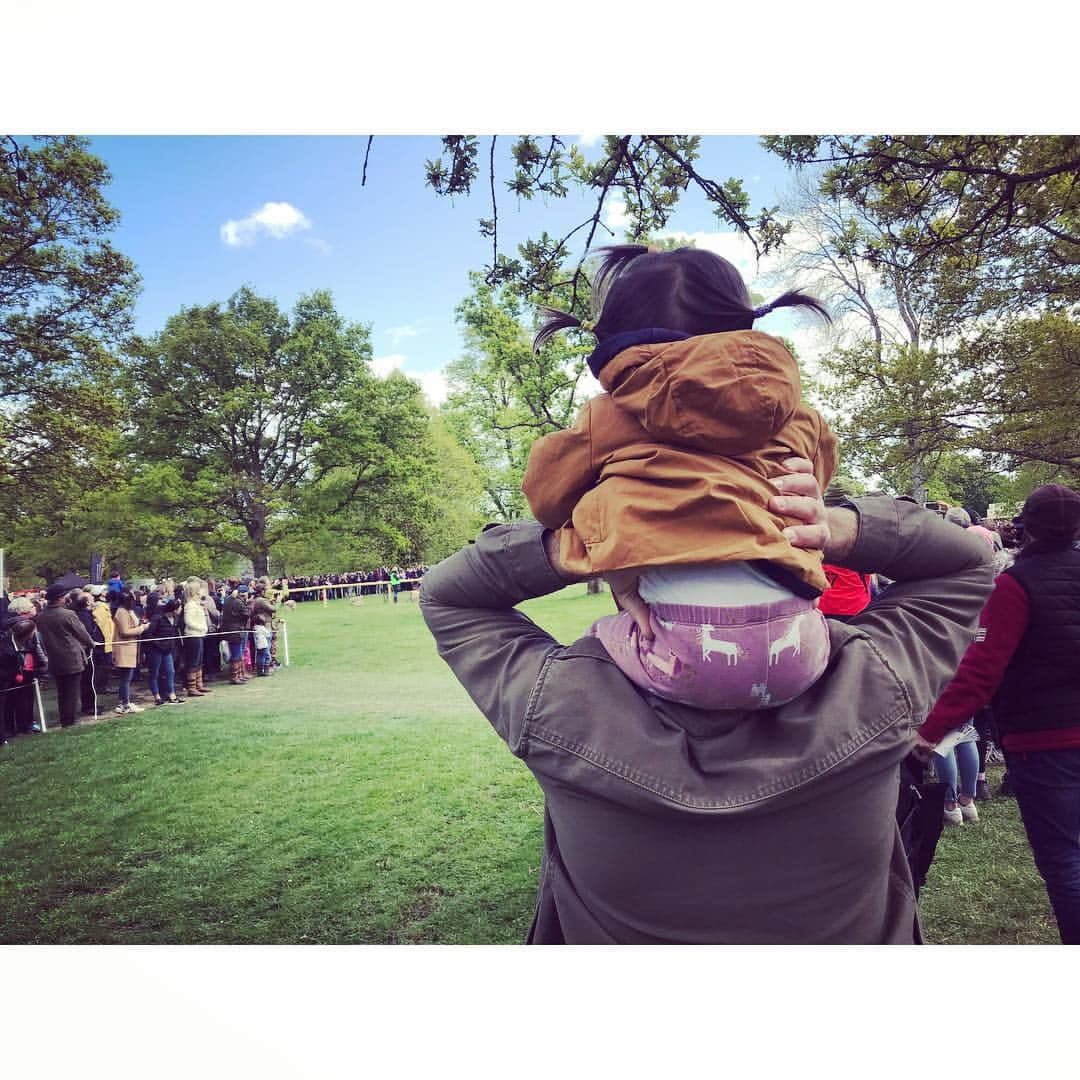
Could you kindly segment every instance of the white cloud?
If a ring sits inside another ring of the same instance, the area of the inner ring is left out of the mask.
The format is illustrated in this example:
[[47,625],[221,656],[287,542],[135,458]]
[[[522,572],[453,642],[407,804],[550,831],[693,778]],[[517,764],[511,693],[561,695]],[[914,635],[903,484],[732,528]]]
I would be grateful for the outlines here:
[[617,231],[624,228],[630,221],[630,216],[626,208],[624,200],[619,196],[613,196],[606,201],[604,222],[607,227],[613,231]]
[[231,219],[220,227],[221,240],[228,246],[251,246],[262,235],[267,234],[275,239],[281,239],[295,232],[311,228],[311,222],[302,212],[287,202],[268,202],[247,217],[239,220]]
[[371,369],[378,377],[383,378],[389,375],[392,371],[401,369],[404,365],[406,361],[406,357],[401,354],[393,354],[374,358],[371,364]]
[[448,387],[446,377],[441,370],[414,373],[404,370],[407,364],[407,358],[404,354],[397,353],[373,358],[370,368],[377,377],[384,378],[388,376],[394,371],[400,371],[409,378],[419,384],[429,403],[436,407],[444,402],[448,395]]
[[390,336],[392,346],[396,348],[402,340],[419,335],[420,331],[416,328],[410,325],[405,325],[388,328],[385,332]]
[[431,405],[437,407],[445,401],[448,395],[448,387],[446,378],[442,370],[436,370],[419,374],[414,377],[420,384],[426,397]]
[[602,134],[582,134],[577,137],[577,142],[579,146],[590,147],[596,145],[603,136]]

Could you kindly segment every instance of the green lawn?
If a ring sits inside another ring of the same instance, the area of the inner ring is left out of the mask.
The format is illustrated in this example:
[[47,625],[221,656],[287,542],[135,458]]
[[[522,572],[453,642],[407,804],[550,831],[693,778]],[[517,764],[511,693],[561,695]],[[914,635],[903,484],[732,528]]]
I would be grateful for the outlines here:
[[[289,619],[291,667],[238,688],[219,682],[208,698],[15,741],[0,752],[0,941],[70,943],[513,943],[522,941],[531,919],[541,848],[542,797],[526,769],[508,753],[436,655],[415,603],[368,600],[355,606],[345,601],[301,604]],[[954,943],[1056,941],[1056,932],[1012,800],[997,800],[983,807],[982,823],[945,834],[923,895],[926,939]],[[587,597],[579,586],[526,605],[529,614],[563,640],[570,640],[611,604],[608,597]]]

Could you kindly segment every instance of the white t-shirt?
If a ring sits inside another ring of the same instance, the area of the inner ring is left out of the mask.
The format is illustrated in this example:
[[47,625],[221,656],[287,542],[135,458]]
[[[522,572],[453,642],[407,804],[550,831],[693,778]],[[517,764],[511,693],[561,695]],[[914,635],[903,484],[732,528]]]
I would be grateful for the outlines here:
[[639,596],[648,604],[670,604],[715,607],[735,607],[778,602],[796,595],[747,562],[732,562],[714,565],[700,566],[663,565],[645,568],[641,573],[638,585]]

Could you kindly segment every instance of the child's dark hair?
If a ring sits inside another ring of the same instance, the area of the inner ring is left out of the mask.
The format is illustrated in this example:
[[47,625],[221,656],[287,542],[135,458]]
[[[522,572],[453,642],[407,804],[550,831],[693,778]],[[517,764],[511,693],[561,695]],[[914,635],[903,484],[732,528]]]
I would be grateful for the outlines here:
[[739,272],[729,261],[707,250],[687,247],[661,252],[642,245],[624,244],[598,249],[605,255],[594,280],[590,306],[596,320],[594,324],[557,309],[542,306],[539,310],[545,320],[535,336],[533,346],[536,351],[560,330],[577,327],[593,331],[599,342],[616,333],[651,328],[673,329],[693,336],[752,328],[753,322],[778,307],[807,306],[830,323],[832,319],[822,302],[798,290],[786,291],[770,303],[755,309]]

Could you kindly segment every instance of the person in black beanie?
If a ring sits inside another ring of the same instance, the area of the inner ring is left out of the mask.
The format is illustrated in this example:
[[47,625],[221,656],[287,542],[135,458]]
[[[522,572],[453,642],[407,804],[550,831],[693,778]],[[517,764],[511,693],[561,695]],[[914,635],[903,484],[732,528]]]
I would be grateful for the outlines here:
[[1080,533],[1080,494],[1060,484],[1040,486],[1029,496],[1014,524],[1022,531],[1022,545],[1013,564],[996,578],[994,589],[980,616],[978,630],[954,677],[919,729],[919,752],[927,755],[942,737],[993,700],[994,714],[1001,736],[1011,788],[1016,797],[1037,868],[1043,878],[1064,944],[1080,944],[1080,664],[1080,553],[1074,545]]

